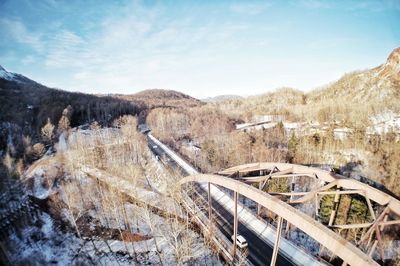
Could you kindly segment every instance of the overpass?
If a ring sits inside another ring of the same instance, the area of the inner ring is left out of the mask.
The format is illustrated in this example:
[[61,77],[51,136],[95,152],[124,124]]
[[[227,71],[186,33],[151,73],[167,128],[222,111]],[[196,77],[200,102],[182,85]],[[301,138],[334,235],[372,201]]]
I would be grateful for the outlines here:
[[[261,207],[267,209],[278,217],[278,232],[282,229],[282,219],[290,225],[300,229],[334,254],[342,259],[345,264],[360,265],[366,264],[371,265],[378,263],[372,258],[378,246],[380,259],[383,263],[385,259],[384,245],[382,241],[386,228],[392,226],[392,231],[386,231],[386,233],[396,232],[400,223],[400,202],[392,196],[361,182],[328,172],[320,169],[298,165],[282,163],[254,163],[234,167],[218,172],[218,175],[195,175],[184,178],[180,184],[191,182],[207,182],[227,188],[252,200],[258,204],[257,213],[260,214]],[[355,195],[365,198],[372,221],[367,223],[353,224],[334,224],[340,202],[340,195]],[[334,204],[331,211],[328,224],[324,225],[318,219],[319,208],[321,199],[320,195],[334,195]],[[292,180],[290,185],[291,191],[287,192],[265,192],[266,188],[272,179],[288,178]],[[321,185],[310,191],[294,191],[295,179],[301,177],[308,177]],[[365,229],[360,237],[352,241],[347,240],[330,229],[350,230],[355,229]],[[293,206],[315,200],[315,216],[310,216],[293,207]],[[276,197],[276,196],[289,198],[286,202]],[[279,241],[280,235],[278,233],[277,241]]]
[[[235,217],[235,201],[223,190],[214,185],[207,182],[199,182],[198,186],[189,188],[185,191],[195,191],[197,197],[202,197],[205,191],[206,193],[205,197],[209,204],[208,211],[208,219],[211,220],[210,210],[212,209],[212,217],[213,223],[209,222],[208,224],[215,226],[224,233],[229,240],[234,233],[234,228],[249,241],[249,258],[251,263],[257,265],[266,265],[272,262],[273,249],[275,238],[275,230],[262,219],[240,204],[236,204],[237,215]],[[283,247],[275,257],[278,265],[323,265],[320,261],[306,252],[285,239],[281,239],[279,246]],[[198,171],[189,164],[173,151],[150,134],[148,134],[148,139],[151,147],[157,147],[159,153],[164,153],[170,158],[167,163],[174,163],[183,169],[186,174],[191,175],[198,175]],[[236,245],[232,246],[232,257],[236,257]],[[237,220],[236,226],[231,222]],[[226,231],[226,226],[230,229]]]
[[[274,264],[279,253],[294,264],[320,264],[317,258],[313,258],[300,248],[294,249],[295,245],[286,239],[281,237],[282,227],[286,230],[296,227],[320,244],[320,253],[327,250],[342,260],[343,264],[360,265],[377,265],[379,261],[385,261],[385,249],[382,236],[391,229],[396,231],[396,227],[400,222],[400,202],[392,196],[358,181],[316,168],[299,165],[282,163],[256,163],[237,166],[224,170],[214,174],[202,175],[176,154],[150,134],[147,135],[149,139],[163,150],[181,167],[190,175],[179,182],[185,190],[187,184],[196,183],[208,194],[209,213],[210,227],[218,214],[214,214],[214,202],[220,203],[229,212],[233,215],[232,223],[234,235],[238,234],[239,221],[264,241],[270,244],[272,238],[273,248],[271,264]],[[345,195],[356,195],[365,199],[371,221],[359,224],[353,223],[335,224],[341,197]],[[319,210],[322,195],[333,195],[334,201],[328,223],[324,225],[319,218]],[[270,182],[277,179],[284,179],[288,180],[290,191],[266,191]],[[295,192],[296,180],[307,178],[314,182],[314,189]],[[347,240],[335,231],[353,230],[362,229],[361,235],[353,240]],[[254,214],[247,208],[238,203],[239,195],[257,203],[257,210]],[[260,217],[261,210],[267,210],[275,216],[276,230]],[[299,206],[306,203],[315,204],[315,214],[303,213]],[[233,199],[228,194],[226,190],[233,191]],[[271,231],[268,238],[264,231]],[[296,256],[289,256],[295,252]]]

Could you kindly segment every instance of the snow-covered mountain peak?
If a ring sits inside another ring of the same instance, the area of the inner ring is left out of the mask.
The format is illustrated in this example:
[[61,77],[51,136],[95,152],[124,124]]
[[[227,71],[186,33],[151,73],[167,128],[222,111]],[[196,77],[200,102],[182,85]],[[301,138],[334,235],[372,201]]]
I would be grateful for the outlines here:
[[0,65],[0,81],[1,79],[13,82],[29,84],[36,84],[38,83],[20,74],[9,72]]
[[6,79],[9,80],[14,80],[15,76],[16,75],[7,71],[0,65],[0,78]]

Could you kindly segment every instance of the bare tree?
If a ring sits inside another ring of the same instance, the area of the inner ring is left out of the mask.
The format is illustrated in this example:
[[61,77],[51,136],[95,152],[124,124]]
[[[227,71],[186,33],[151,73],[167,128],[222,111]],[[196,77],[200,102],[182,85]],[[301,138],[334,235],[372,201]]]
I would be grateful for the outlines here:
[[43,126],[41,130],[41,134],[45,142],[49,144],[53,144],[52,143],[54,136],[54,130],[55,126],[51,123],[51,121],[49,117],[47,120],[47,123]]
[[81,234],[78,227],[77,223],[76,223],[79,218],[84,214],[84,210],[82,205],[81,207],[81,200],[80,198],[81,196],[77,187],[75,183],[69,182],[68,182],[63,184],[62,189],[65,203],[66,203],[68,211],[68,218],[71,223],[75,229],[77,234],[79,238],[81,238]]
[[58,124],[58,130],[60,134],[63,133],[67,132],[70,128],[71,127],[70,122],[73,110],[73,109],[70,104],[69,106],[68,104],[67,108],[64,109],[61,117]]
[[147,205],[144,205],[143,207],[142,205],[143,211],[141,214],[141,215],[143,219],[149,227],[151,232],[153,236],[154,241],[156,248],[156,250],[160,260],[160,264],[163,265],[164,265],[162,257],[161,250],[159,246],[157,238],[159,237],[159,231],[156,224],[155,223],[152,216],[152,212],[151,211]]
[[3,161],[3,165],[5,166],[8,176],[10,176],[14,174],[14,160],[11,156],[9,152],[8,151],[4,157]]

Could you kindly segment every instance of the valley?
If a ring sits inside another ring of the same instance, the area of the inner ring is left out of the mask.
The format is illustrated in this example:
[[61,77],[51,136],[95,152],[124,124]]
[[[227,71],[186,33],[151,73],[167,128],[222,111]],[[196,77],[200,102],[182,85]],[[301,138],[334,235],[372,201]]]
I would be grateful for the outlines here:
[[[289,88],[250,97],[223,96],[202,101],[179,92],[168,90],[149,90],[127,95],[116,94],[92,95],[49,88],[19,74],[0,69],[0,155],[2,159],[1,172],[1,260],[3,264],[90,264],[141,265],[145,264],[168,265],[221,265],[232,259],[231,263],[261,265],[273,255],[274,238],[264,239],[256,235],[256,230],[239,217],[239,233],[246,237],[251,246],[248,250],[231,251],[231,235],[236,234],[230,220],[236,217],[231,208],[214,199],[227,197],[227,202],[234,202],[236,194],[220,185],[213,185],[213,202],[208,209],[206,182],[200,191],[191,186],[183,192],[181,181],[187,176],[202,173],[223,173],[225,169],[240,165],[270,163],[284,163],[325,170],[324,175],[338,176],[366,184],[384,198],[397,202],[400,192],[397,182],[400,174],[400,94],[399,47],[389,55],[387,62],[373,69],[348,74],[323,88],[306,93]],[[324,228],[354,244],[368,231],[359,228],[348,230],[331,224],[332,208],[336,209],[335,224],[373,224],[385,206],[378,202],[371,204],[360,195],[353,197],[345,194],[337,204],[334,188],[322,192],[317,206],[289,204],[297,197],[328,182],[303,180],[307,174],[286,170],[284,179],[271,179],[261,191],[301,212]],[[314,262],[337,265],[346,261],[318,243],[303,231],[287,223],[283,224],[285,238],[281,242],[310,254]],[[384,221],[391,224],[381,231],[381,246],[366,250],[374,262],[397,265],[399,261],[399,240],[396,207]],[[272,237],[279,228],[279,216],[240,194],[239,209],[271,230]],[[258,169],[227,176],[238,182],[243,178],[266,175],[267,169]],[[215,211],[215,223],[221,232],[213,234],[209,227],[211,208]],[[290,261],[281,249],[276,263],[284,265]],[[260,253],[265,245],[271,247],[265,258]],[[270,178],[282,171],[268,168]],[[176,153],[176,158],[167,154],[161,145]],[[299,193],[288,200],[285,193]],[[185,170],[181,162],[190,166],[190,171]]]

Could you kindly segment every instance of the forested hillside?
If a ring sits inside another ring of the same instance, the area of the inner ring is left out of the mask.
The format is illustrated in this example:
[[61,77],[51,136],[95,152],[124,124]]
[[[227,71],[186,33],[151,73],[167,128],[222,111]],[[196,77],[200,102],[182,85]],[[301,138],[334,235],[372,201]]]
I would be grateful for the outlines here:
[[49,120],[52,124],[57,125],[62,117],[63,110],[70,106],[68,117],[71,128],[83,124],[95,122],[106,125],[111,123],[115,118],[125,114],[130,114],[137,115],[144,107],[135,102],[109,97],[102,97],[80,93],[75,93],[46,87],[33,81],[23,82],[13,80],[9,80],[0,78],[0,150],[5,150],[9,136],[9,131],[12,131],[12,141],[16,147],[21,147],[23,136],[31,138],[36,141],[40,140],[41,129]]
[[[350,73],[323,88],[306,93],[290,88],[282,88],[270,93],[244,98],[231,97],[221,101],[212,101],[200,108],[190,108],[173,110],[155,109],[149,114],[147,121],[155,135],[177,149],[204,171],[215,171],[238,164],[262,161],[277,161],[310,164],[329,165],[348,175],[357,176],[362,175],[381,183],[400,196],[396,180],[400,174],[400,168],[397,163],[400,159],[399,132],[395,132],[397,120],[386,120],[396,118],[400,112],[399,60],[400,50],[396,48],[389,56],[386,63],[374,69]],[[282,121],[269,129],[243,131],[235,130],[234,124],[251,121],[257,116],[262,117],[266,115],[281,117]],[[342,139],[334,138],[336,130],[347,130],[352,133]],[[285,128],[285,124],[295,126],[299,132],[295,133]],[[299,133],[305,130],[309,133]]]
[[322,87],[307,93],[290,88],[282,88],[270,93],[263,94],[240,99],[230,99],[223,101],[218,101],[212,104],[226,112],[229,116],[237,118],[249,119],[255,115],[274,114],[285,115],[288,120],[297,121],[308,121],[312,120],[322,122],[340,121],[348,125],[364,127],[371,116],[390,110],[396,113],[400,113],[400,61],[400,48],[396,48],[389,56],[386,62],[380,66],[369,70],[351,72],[343,75],[340,79]]

